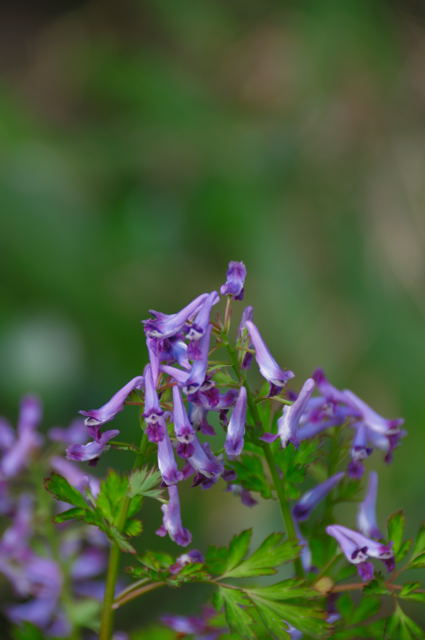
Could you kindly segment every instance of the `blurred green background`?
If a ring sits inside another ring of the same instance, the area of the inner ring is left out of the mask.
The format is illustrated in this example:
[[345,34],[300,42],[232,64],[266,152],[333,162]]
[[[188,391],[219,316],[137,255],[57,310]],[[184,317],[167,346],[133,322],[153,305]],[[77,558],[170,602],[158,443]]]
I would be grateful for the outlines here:
[[[149,308],[173,312],[199,293],[221,285],[229,259],[245,261],[248,271],[246,302],[256,307],[256,319],[279,362],[297,372],[296,388],[315,367],[323,366],[336,385],[353,389],[387,417],[405,416],[409,436],[396,453],[393,466],[382,468],[380,517],[403,506],[409,514],[409,529],[413,531],[424,515],[425,246],[425,8],[419,1],[337,0],[294,2],[259,0],[40,1],[32,3],[21,1],[2,5],[0,19],[1,80],[0,89],[0,244],[2,313],[0,323],[1,413],[15,417],[18,399],[27,389],[41,393],[46,407],[46,425],[67,423],[79,409],[97,407],[144,366],[146,355],[141,324]],[[196,546],[227,541],[231,533],[260,520],[260,529],[280,525],[270,504],[245,511],[220,490],[210,502],[198,494],[184,510],[195,533]],[[131,437],[134,422],[131,413],[120,421],[127,437]],[[152,531],[160,523],[156,507],[152,514]]]

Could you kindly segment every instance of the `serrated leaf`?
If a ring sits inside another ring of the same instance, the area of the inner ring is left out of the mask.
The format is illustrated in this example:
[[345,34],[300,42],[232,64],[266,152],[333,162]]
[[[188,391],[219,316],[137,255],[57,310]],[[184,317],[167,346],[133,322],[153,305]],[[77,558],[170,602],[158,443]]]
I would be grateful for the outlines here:
[[316,590],[308,586],[303,585],[302,581],[295,579],[289,579],[276,583],[276,584],[252,588],[246,588],[246,591],[250,594],[252,593],[259,597],[265,598],[271,600],[283,601],[296,598],[309,599],[316,599],[321,596]]
[[420,555],[425,552],[425,521],[421,526],[419,530],[418,534],[416,538],[413,550],[413,557]]
[[129,480],[129,497],[141,496],[148,497],[159,500],[162,500],[163,489],[159,486],[162,480],[160,472],[153,469],[150,470],[146,469],[141,469],[131,473]]
[[396,561],[399,562],[404,559],[405,555],[406,556],[410,549],[412,545],[412,539],[408,539],[403,542],[395,556]]
[[396,556],[401,546],[403,541],[403,537],[405,525],[405,517],[403,511],[398,511],[390,516],[387,523],[388,537],[391,542],[392,540],[394,553]]
[[409,568],[421,568],[425,567],[425,553],[422,554],[414,558],[409,564]]
[[225,564],[221,575],[225,576],[234,575],[233,572],[235,569],[241,562],[248,552],[249,547],[252,534],[252,529],[248,529],[233,537],[230,543],[228,550],[226,550],[225,560]]
[[62,523],[74,519],[85,520],[85,516],[87,515],[88,511],[87,509],[83,509],[78,507],[74,507],[60,513],[55,516],[54,521],[57,523]]
[[99,493],[96,500],[96,506],[104,519],[112,525],[116,525],[120,514],[123,501],[127,498],[128,484],[128,478],[121,476],[114,471],[110,471],[106,479],[101,482]]
[[238,590],[219,587],[220,597],[224,605],[225,617],[230,629],[242,638],[252,639],[255,640],[255,636],[253,633],[252,622],[252,618],[247,611],[246,608],[249,603],[241,591]]
[[135,554],[136,552],[134,548],[117,528],[113,526],[111,526],[104,530],[105,532],[112,541],[118,546],[121,551],[128,553]]
[[83,509],[87,509],[88,505],[83,495],[72,486],[69,483],[65,478],[58,474],[53,472],[45,479],[44,484],[45,488],[57,498],[57,499]]
[[251,598],[256,606],[262,610],[266,609],[265,616],[267,616],[267,610],[271,611],[282,619],[288,622],[307,635],[320,636],[327,630],[328,626],[324,618],[325,616],[324,612],[314,608],[310,604],[306,606],[283,603],[259,597],[255,595]]
[[139,519],[128,520],[125,526],[124,533],[129,536],[132,537],[139,535],[142,532],[143,528],[142,523]]
[[298,556],[299,548],[298,544],[292,541],[287,540],[282,542],[284,536],[279,533],[274,533],[267,537],[256,551],[237,566],[231,570],[227,570],[225,575],[228,577],[249,577],[261,575],[269,575],[275,573],[277,567],[286,562],[294,560]]

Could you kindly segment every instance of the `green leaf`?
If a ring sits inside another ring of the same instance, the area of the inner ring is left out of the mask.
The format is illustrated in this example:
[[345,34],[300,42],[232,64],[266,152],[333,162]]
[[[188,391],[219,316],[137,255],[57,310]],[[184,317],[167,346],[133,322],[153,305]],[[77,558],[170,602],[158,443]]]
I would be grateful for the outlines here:
[[385,638],[389,638],[391,640],[423,640],[425,637],[424,633],[414,621],[405,614],[397,602],[396,608],[388,623],[386,630]]
[[409,564],[409,568],[421,568],[425,567],[425,553],[423,553],[412,560]]
[[73,487],[69,483],[66,479],[58,474],[53,472],[45,479],[44,484],[45,488],[57,498],[57,499],[83,509],[87,509],[88,505],[83,495]]
[[361,598],[362,599],[354,609],[349,620],[350,624],[355,625],[368,619],[375,615],[378,611],[381,603],[380,599],[368,595]]
[[306,606],[278,602],[253,595],[252,599],[256,606],[261,610],[266,610],[264,617],[267,615],[267,611],[271,611],[282,619],[288,622],[307,635],[320,636],[327,630],[328,626],[324,618],[325,616],[324,612],[311,606],[310,603]]
[[96,506],[104,519],[112,525],[116,525],[120,514],[123,500],[127,499],[128,483],[128,478],[121,476],[114,471],[110,471],[107,477],[101,484],[99,493],[96,500]]
[[266,499],[270,499],[272,495],[269,481],[264,471],[262,458],[257,455],[254,455],[243,453],[239,459],[232,462],[231,466],[236,473],[237,477],[237,483],[244,487],[245,489],[259,493]]
[[398,595],[399,598],[418,601],[425,602],[425,592],[417,591],[415,590],[420,589],[421,585],[418,581],[414,583],[408,583],[404,585]]
[[374,579],[364,586],[363,591],[364,594],[381,595],[388,595],[392,592],[385,586],[384,582],[380,579]]
[[162,501],[163,499],[163,491],[160,485],[162,480],[160,472],[153,469],[150,470],[146,468],[135,471],[131,474],[129,480],[129,497],[141,496],[148,497]]
[[308,586],[305,586],[302,581],[295,579],[288,579],[272,585],[262,586],[251,588],[244,588],[248,593],[266,599],[279,601],[299,598],[308,599],[316,599],[321,596],[316,590]]
[[120,550],[124,552],[135,554],[136,552],[134,548],[117,528],[113,526],[104,529],[105,532],[112,541],[116,543]]
[[269,575],[275,573],[277,567],[286,562],[294,560],[298,555],[299,547],[297,543],[287,540],[283,542],[283,534],[275,533],[267,537],[256,551],[237,566],[230,570],[226,570],[225,576],[230,577],[248,577],[262,575]]
[[89,511],[88,509],[82,509],[78,507],[75,507],[62,512],[55,516],[54,520],[56,523],[60,523],[68,521],[74,519],[85,520],[87,515]]
[[413,552],[413,557],[415,557],[424,553],[425,553],[425,521],[421,526],[415,541]]
[[124,531],[125,535],[132,537],[139,535],[142,531],[143,530],[143,526],[141,521],[137,519],[135,519],[127,521]]
[[234,589],[229,589],[224,587],[220,587],[219,592],[222,603],[223,601],[226,620],[231,630],[236,633],[242,638],[255,639],[256,637],[253,632],[252,622],[252,618],[247,611],[246,608],[249,603],[244,595],[241,591]]
[[412,545],[412,539],[408,539],[403,542],[395,556],[396,561],[399,562],[404,559],[405,555],[406,556],[410,549]]
[[252,529],[248,529],[233,537],[230,543],[227,556],[227,561],[224,575],[228,576],[238,566],[248,553],[250,543],[252,535]]
[[405,517],[403,511],[398,511],[390,516],[387,524],[388,536],[389,540],[393,542],[393,550],[396,557],[402,545],[405,525]]
[[14,640],[54,640],[51,635],[48,638],[34,625],[31,623],[25,622],[14,629],[13,630],[13,636]]

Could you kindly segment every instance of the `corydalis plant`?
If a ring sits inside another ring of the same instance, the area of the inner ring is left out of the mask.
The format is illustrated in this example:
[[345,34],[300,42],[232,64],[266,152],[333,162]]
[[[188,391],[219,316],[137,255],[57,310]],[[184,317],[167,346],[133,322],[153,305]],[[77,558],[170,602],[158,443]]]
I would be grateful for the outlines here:
[[[149,591],[194,582],[214,586],[212,601],[198,616],[162,616],[162,620],[174,633],[196,638],[235,638],[420,638],[425,636],[399,605],[402,599],[425,600],[419,583],[398,583],[403,570],[425,566],[425,528],[420,532],[413,546],[403,538],[404,516],[399,512],[390,518],[385,536],[376,516],[378,476],[371,470],[365,487],[365,464],[375,461],[374,449],[382,450],[387,463],[405,433],[401,419],[385,419],[351,391],[337,389],[320,369],[290,391],[287,386],[295,374],[276,359],[254,318],[253,307],[242,308],[235,327],[232,322],[235,302],[244,298],[246,270],[243,263],[231,262],[220,291],[226,302],[221,314],[218,291],[202,293],[176,313],[153,312],[143,323],[150,362],[98,409],[83,411],[88,439],[74,436],[72,429],[56,432],[67,444],[68,461],[52,459],[53,474],[46,481],[47,490],[70,507],[56,516],[56,522],[63,523],[77,519],[98,529],[111,540],[108,566],[99,626],[100,640],[109,640],[113,633],[114,611]],[[188,505],[181,497],[181,485],[191,485],[194,491],[220,486],[252,510],[252,523],[256,525],[255,506],[260,499],[275,500],[282,516],[283,532],[272,533],[253,551],[251,547],[251,529],[234,536],[228,547],[203,549],[184,523]],[[135,556],[143,541],[139,512],[147,498],[161,502],[155,532],[183,549],[170,556],[162,551],[144,550]],[[112,468],[116,448],[133,454],[132,470],[125,476],[111,471],[100,484],[75,464],[82,461],[93,465],[104,454]],[[129,404],[138,409],[140,443],[118,441],[119,431],[112,422]],[[120,554],[127,554],[126,564],[133,581],[123,588],[118,588]],[[348,523],[340,521],[337,507],[341,502],[360,502]],[[258,576],[273,576],[285,564],[285,577],[277,582],[259,583]],[[13,449],[15,440],[5,433],[5,450]]]

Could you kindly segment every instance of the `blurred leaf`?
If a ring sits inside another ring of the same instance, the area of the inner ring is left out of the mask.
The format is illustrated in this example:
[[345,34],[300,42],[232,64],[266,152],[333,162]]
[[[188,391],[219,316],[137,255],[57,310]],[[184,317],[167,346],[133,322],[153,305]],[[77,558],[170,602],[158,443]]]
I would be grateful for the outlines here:
[[397,554],[401,547],[403,541],[403,537],[405,525],[405,519],[404,512],[400,510],[389,517],[387,525],[388,537],[390,541],[392,541],[394,554],[397,558]]
[[88,508],[87,502],[82,494],[69,484],[69,482],[63,477],[58,474],[53,472],[50,476],[45,479],[44,484],[45,488],[59,500],[63,501],[85,510]]

